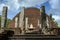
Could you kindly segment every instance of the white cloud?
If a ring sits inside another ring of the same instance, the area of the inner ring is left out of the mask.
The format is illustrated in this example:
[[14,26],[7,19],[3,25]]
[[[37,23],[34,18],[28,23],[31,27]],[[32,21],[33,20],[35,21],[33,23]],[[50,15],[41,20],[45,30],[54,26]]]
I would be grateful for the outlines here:
[[60,16],[56,15],[51,16],[53,17],[58,24],[59,27],[60,25]]
[[60,20],[60,16],[54,15],[51,17],[55,18],[56,21]]
[[0,13],[2,10],[3,6],[6,6],[4,4],[0,4]]
[[[23,6],[26,7],[30,7],[34,6],[38,4],[40,4],[40,5],[48,1],[49,0],[0,0],[0,7],[1,5],[0,10],[2,10],[3,5],[7,5],[9,8],[8,16],[11,17],[15,16],[16,12],[14,11],[16,11],[20,8],[19,7]],[[9,16],[10,14],[11,16]],[[13,14],[14,15],[12,15],[12,14]]]
[[40,5],[48,1],[49,0],[2,0],[1,4],[2,2],[5,6],[6,5],[10,7],[10,10],[15,10],[19,9],[20,6],[29,7],[36,6],[34,5],[40,4]]
[[[35,5],[44,3],[48,1],[49,0],[2,0],[1,4],[2,4],[9,6],[9,10],[14,11],[12,10],[17,10],[20,9],[18,8],[22,6],[26,7],[30,7],[35,6]],[[2,6],[3,5],[1,5],[1,6]]]
[[52,10],[55,10],[60,12],[60,0],[50,0],[49,3],[51,7]]
[[0,4],[0,16],[2,13],[3,6],[7,6],[9,10],[9,6],[4,4]]
[[53,16],[53,17],[58,24],[59,27],[60,25],[60,16],[54,15]]
[[[0,6],[4,7],[2,5],[4,5],[4,6],[7,5],[9,7],[9,10],[17,10],[19,8],[18,0],[2,0],[4,2],[0,3]],[[0,8],[2,8],[0,7]]]
[[60,0],[50,0],[49,3],[51,7],[50,11],[48,12],[53,14],[53,19],[54,17],[56,22],[57,21],[60,26]]
[[60,0],[50,0],[49,2],[51,6],[52,9],[60,9]]
[[9,6],[10,6],[10,10],[17,10],[19,7],[18,0],[7,0],[7,2],[5,4]]
[[40,5],[48,1],[49,0],[19,0],[20,6],[22,6],[29,7],[34,6],[38,4],[40,4]]
[[0,16],[2,14],[2,10],[3,6],[7,6],[8,8],[8,18],[12,19],[15,15],[17,10],[18,10],[20,6],[18,2],[18,0],[4,0],[0,1]]

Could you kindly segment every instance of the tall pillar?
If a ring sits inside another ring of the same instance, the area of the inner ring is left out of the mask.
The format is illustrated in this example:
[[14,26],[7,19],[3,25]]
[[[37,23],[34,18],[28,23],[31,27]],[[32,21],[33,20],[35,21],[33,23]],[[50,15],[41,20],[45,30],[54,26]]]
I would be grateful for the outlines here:
[[15,28],[19,27],[18,26],[18,17],[15,17]]
[[52,20],[52,14],[50,14],[50,20]]
[[48,28],[51,28],[52,26],[52,14],[50,14],[49,18],[47,15],[46,19],[46,23]]
[[24,7],[21,7],[21,11],[19,19],[19,26],[20,28],[23,27],[24,23],[23,25],[24,21]]
[[1,28],[6,27],[7,19],[7,9],[9,9],[5,6],[4,5],[2,13],[1,24]]
[[19,28],[21,28],[22,32],[21,34],[24,34],[24,7],[21,7],[21,12],[19,18]]
[[26,17],[25,20],[25,30],[28,30],[28,17]]
[[47,16],[46,18],[46,22],[48,29],[49,27],[49,21]]
[[38,21],[38,27],[40,31],[42,28],[39,18]]
[[46,23],[45,24],[46,20],[46,16],[45,11],[45,6],[42,6],[40,9],[40,22],[42,29]]
[[52,21],[52,14],[50,14],[50,28],[53,28]]

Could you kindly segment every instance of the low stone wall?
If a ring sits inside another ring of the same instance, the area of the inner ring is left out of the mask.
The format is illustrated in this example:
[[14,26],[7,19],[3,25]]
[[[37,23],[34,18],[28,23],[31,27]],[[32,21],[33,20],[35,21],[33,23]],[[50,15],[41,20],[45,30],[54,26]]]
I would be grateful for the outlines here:
[[[15,34],[19,34],[17,32],[19,32],[20,34],[20,31],[17,31],[21,29],[16,29],[18,30],[15,29],[6,29],[6,32],[3,32],[6,34],[1,34],[4,36],[0,36],[0,40],[3,40],[1,39],[6,40],[4,39],[9,40],[60,40],[57,38],[60,38],[60,35],[49,35],[37,34],[33,34],[29,33],[31,34],[27,34],[21,35],[22,34],[18,35],[17,35],[13,34],[13,31],[12,34],[11,33],[11,30],[15,30],[17,30],[15,32],[17,33]],[[59,34],[60,32],[60,31],[58,32]],[[12,35],[12,36],[9,35],[11,34]],[[60,30],[60,29],[56,29],[59,30]],[[9,30],[10,30],[10,31],[9,32]]]
[[50,35],[14,35],[13,37],[9,37],[10,40],[59,40],[60,36]]

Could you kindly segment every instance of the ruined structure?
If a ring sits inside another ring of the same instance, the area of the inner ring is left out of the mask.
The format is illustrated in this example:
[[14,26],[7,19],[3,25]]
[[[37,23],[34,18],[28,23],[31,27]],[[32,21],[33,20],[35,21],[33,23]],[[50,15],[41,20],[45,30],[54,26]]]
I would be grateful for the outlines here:
[[[8,28],[5,28],[6,27],[6,22],[7,22],[7,7],[4,6],[3,8],[3,12],[2,12],[2,19],[1,19],[0,40],[5,40],[5,39],[8,40],[9,39],[9,40],[49,40],[50,39],[51,40],[52,39],[52,40],[54,40],[55,38],[57,39],[57,38],[60,38],[60,36],[55,36],[55,35],[60,35],[60,28],[57,28],[57,25],[54,23],[54,21],[52,20],[52,14],[48,15],[45,13],[45,6],[42,6],[39,10],[38,8],[30,7],[30,8],[24,8],[24,7],[21,7],[21,12],[18,13],[11,21]],[[54,35],[53,37],[52,35]],[[45,39],[46,37],[47,39]],[[32,34],[34,34],[32,35]],[[50,36],[49,36],[50,35]],[[51,38],[51,39],[50,38]],[[54,39],[53,38],[54,38]]]
[[[36,33],[38,34],[49,35],[56,35],[57,34],[57,30],[52,28],[57,28],[57,26],[52,19],[52,14],[48,15],[45,13],[45,6],[42,6],[40,9],[32,7],[28,8],[21,7],[21,12],[18,13],[12,20],[9,25],[8,30],[13,30],[15,35],[26,34],[33,33],[37,34]],[[7,7],[4,6],[3,9],[1,23],[1,28],[2,28],[6,27],[7,17]],[[6,28],[6,30],[7,30],[7,29]]]
[[[32,32],[36,32],[36,33],[43,33],[43,34],[47,34],[47,35],[53,35],[54,33],[57,33],[53,30],[51,31],[52,28],[57,28],[57,26],[55,25],[55,23],[52,21],[52,15],[48,15],[45,13],[45,6],[42,6],[40,9],[31,7],[31,8],[25,8],[23,7],[21,8],[21,12],[20,12],[12,19],[12,21],[10,22],[10,24],[9,24],[9,28],[17,28],[18,30],[17,31],[15,31],[16,32],[18,31],[19,33],[16,34],[25,34],[25,33],[32,33]],[[22,31],[21,33],[20,31]],[[19,30],[21,30],[19,31]]]

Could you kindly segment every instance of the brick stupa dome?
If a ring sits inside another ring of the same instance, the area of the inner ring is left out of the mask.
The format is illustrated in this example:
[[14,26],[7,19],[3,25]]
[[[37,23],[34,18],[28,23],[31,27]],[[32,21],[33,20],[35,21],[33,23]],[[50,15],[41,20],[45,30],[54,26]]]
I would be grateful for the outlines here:
[[[24,17],[28,17],[28,22],[30,24],[28,25],[33,24],[34,27],[38,26],[37,25],[38,19],[40,15],[40,9],[32,7],[30,8],[28,8],[24,9]],[[19,12],[12,20],[9,25],[10,28],[14,28],[15,26],[15,17],[18,17],[18,23],[19,21],[19,16],[21,12]]]
[[[37,8],[31,7],[30,8],[26,8],[24,9],[24,22],[25,22],[25,18],[28,17],[28,23],[30,27],[30,24],[33,24],[34,27],[37,27],[38,26],[38,20],[40,16],[40,9]],[[20,18],[19,16],[20,16],[20,14],[21,12],[17,13],[17,15],[12,19],[12,21],[10,22],[10,24],[9,24],[9,28],[15,28],[15,18],[18,17],[18,23],[19,23],[19,18]],[[58,27],[55,24],[54,22],[52,22],[54,26],[54,28]],[[18,24],[19,25],[19,24]],[[25,25],[24,26],[25,26]],[[18,27],[19,27],[19,26]]]

